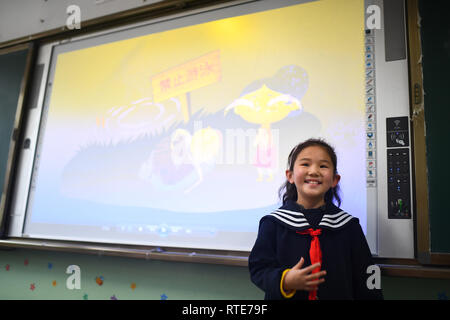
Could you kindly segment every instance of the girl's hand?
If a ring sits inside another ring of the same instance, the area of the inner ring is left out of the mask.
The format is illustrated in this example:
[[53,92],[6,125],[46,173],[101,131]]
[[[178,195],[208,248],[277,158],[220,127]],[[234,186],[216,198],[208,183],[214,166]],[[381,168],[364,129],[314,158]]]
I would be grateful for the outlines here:
[[318,263],[302,269],[304,262],[303,256],[298,263],[291,269],[287,272],[284,278],[283,285],[283,289],[287,292],[293,290],[301,290],[310,291],[317,290],[319,284],[323,283],[326,279],[320,278],[326,275],[326,271],[322,271],[312,274],[311,273],[314,269],[321,265]]

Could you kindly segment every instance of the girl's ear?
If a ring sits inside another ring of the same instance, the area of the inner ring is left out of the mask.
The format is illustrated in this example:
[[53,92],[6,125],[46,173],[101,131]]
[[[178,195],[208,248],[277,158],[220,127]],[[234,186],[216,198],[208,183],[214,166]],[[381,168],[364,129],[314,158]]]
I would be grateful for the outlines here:
[[338,174],[335,174],[333,180],[332,188],[333,186],[333,188],[336,187],[336,186],[339,182],[341,178],[342,177]]
[[290,183],[292,184],[294,182],[293,177],[293,172],[289,170],[286,170],[286,177],[289,182]]

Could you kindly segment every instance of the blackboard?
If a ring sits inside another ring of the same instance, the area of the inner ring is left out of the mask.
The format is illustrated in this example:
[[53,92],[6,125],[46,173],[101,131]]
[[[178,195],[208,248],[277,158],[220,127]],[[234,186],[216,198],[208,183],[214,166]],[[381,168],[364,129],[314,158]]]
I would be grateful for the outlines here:
[[450,173],[448,169],[448,161],[450,157],[449,140],[450,135],[448,121],[450,117],[448,81],[448,75],[450,71],[450,21],[442,17],[442,10],[445,1],[420,1],[419,6],[421,21],[421,32],[423,61],[424,103],[425,114],[429,199],[429,210],[430,232],[431,252],[450,253],[450,238],[449,234],[450,218],[449,210],[445,200],[448,196]]
[[8,197],[8,192],[14,165],[16,141],[18,136],[25,85],[25,76],[30,48],[26,45],[7,50],[0,51],[0,153],[0,189],[1,193],[0,210],[0,218],[1,226],[0,235],[4,234],[5,210]]

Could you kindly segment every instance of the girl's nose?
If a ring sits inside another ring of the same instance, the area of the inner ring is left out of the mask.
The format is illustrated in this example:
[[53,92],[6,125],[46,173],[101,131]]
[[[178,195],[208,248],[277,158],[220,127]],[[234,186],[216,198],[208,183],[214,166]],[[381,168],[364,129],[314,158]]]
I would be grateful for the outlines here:
[[309,175],[318,175],[319,173],[318,167],[314,165],[311,165],[309,168]]

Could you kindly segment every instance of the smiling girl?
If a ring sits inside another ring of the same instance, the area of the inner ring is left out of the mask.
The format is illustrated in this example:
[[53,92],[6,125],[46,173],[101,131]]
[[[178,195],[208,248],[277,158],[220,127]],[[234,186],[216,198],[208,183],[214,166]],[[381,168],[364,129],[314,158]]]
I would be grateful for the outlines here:
[[[358,219],[340,209],[339,184],[340,177],[337,173],[337,157],[332,147],[321,139],[310,139],[294,147],[288,158],[288,168],[286,172],[286,183],[279,189],[284,205],[270,214],[263,217],[260,222],[258,236],[249,257],[249,268],[252,281],[265,292],[265,299],[307,299],[312,300],[339,299],[383,299],[381,289],[369,289],[367,285],[368,274],[366,269],[373,264],[371,253]],[[337,207],[332,201],[337,201]]]

